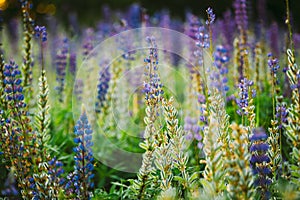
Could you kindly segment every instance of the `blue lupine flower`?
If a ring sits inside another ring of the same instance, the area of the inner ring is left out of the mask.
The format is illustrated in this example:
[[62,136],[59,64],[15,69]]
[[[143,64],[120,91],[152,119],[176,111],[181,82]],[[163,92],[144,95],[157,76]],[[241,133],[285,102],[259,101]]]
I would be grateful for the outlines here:
[[151,103],[155,104],[161,100],[161,95],[164,93],[162,89],[163,86],[160,81],[160,78],[157,72],[158,70],[158,61],[157,46],[154,37],[147,37],[146,39],[150,46],[150,52],[149,57],[148,57],[144,59],[146,72],[145,73],[146,77],[147,75],[148,81],[144,82],[144,86],[143,91],[145,94],[146,105]]
[[91,28],[89,28],[87,29],[85,35],[86,33],[83,43],[83,56],[85,56],[85,57],[89,55],[93,49],[94,47],[93,43],[94,37],[94,30]]
[[59,96],[59,101],[62,102],[63,100],[63,95],[65,79],[66,72],[65,72],[67,64],[67,55],[69,51],[69,45],[68,40],[66,37],[63,41],[62,47],[59,50],[56,55],[56,75],[57,73],[56,81],[58,82],[58,86],[56,88],[58,92]]
[[18,65],[16,65],[14,61],[10,61],[10,63],[5,65],[4,68],[4,80],[3,82],[5,86],[4,91],[6,94],[6,100],[8,101],[12,101],[12,102],[16,108],[22,108],[26,107],[26,105],[23,101],[24,99],[24,95],[22,94],[23,88],[21,84],[22,81],[20,75],[21,77],[21,72],[18,67]]
[[270,42],[270,46],[276,57],[278,57],[280,55],[279,40],[280,42],[279,37],[279,28],[277,23],[275,22],[274,21],[271,25],[270,29],[268,30],[269,32]]
[[209,40],[209,36],[206,32],[205,34],[205,30],[204,26],[200,26],[198,29],[198,32],[196,34],[196,40],[197,38],[196,46],[200,47],[201,48],[209,48],[210,45]]
[[65,179],[60,176],[64,173],[63,164],[60,160],[59,162],[55,156],[54,158],[53,158],[48,162],[49,166],[48,173],[50,175],[51,179],[51,181],[57,183],[58,185],[62,185],[65,181]]
[[131,28],[137,28],[141,26],[141,19],[142,9],[140,5],[138,4],[132,4],[129,9],[128,18],[127,16],[128,20],[127,20]]
[[42,43],[43,42],[47,41],[47,35],[46,28],[43,26],[36,26],[34,30],[35,30],[35,36],[37,39],[41,39]]
[[246,31],[248,26],[248,22],[247,9],[246,0],[235,0],[234,4],[235,12],[235,18],[236,24],[240,32]]
[[217,73],[216,74],[212,73],[211,76],[212,82],[211,84],[221,92],[225,97],[227,90],[228,92],[229,88],[227,84],[228,80],[226,76],[226,75],[228,72],[228,66],[229,58],[227,49],[221,45],[218,45],[215,52],[214,53],[214,64],[217,69]]
[[251,152],[256,151],[267,151],[269,147],[269,145],[265,143],[257,143],[259,144],[255,144],[251,146],[250,150]]
[[273,80],[275,84],[278,84],[278,80],[276,79],[276,75],[279,70],[279,68],[280,68],[278,59],[274,57],[272,53],[269,53],[268,56],[268,65],[271,71],[271,75],[274,77],[271,77],[275,79]]
[[206,11],[208,16],[208,20],[206,20],[206,23],[207,25],[211,25],[215,20],[215,14],[213,13],[213,9],[209,7]]
[[75,76],[77,65],[77,54],[75,52],[71,52],[73,53],[70,53],[69,64],[69,70],[73,76],[74,74]]
[[270,193],[268,187],[271,183],[271,179],[269,177],[270,173],[271,175],[271,170],[269,166],[270,162],[270,159],[267,153],[269,146],[265,141],[266,141],[268,137],[264,130],[262,128],[258,128],[253,130],[253,134],[250,138],[251,144],[250,151],[252,155],[251,156],[250,162],[253,173],[256,177],[254,183],[261,196],[261,199],[269,199],[270,197]]
[[111,68],[107,67],[99,73],[100,79],[99,77],[99,82],[97,88],[98,93],[97,96],[97,101],[95,105],[96,109],[96,112],[101,112],[101,110],[104,105],[106,98],[106,96],[108,92],[110,79],[111,79],[110,69]]
[[[253,85],[253,82],[248,80],[245,78],[243,79],[241,79],[241,80],[238,86],[239,86],[240,91],[239,94],[239,98],[236,99],[236,102],[239,107],[238,111],[236,112],[240,115],[246,115],[248,114],[246,110],[247,106],[248,108],[249,100],[249,87]],[[252,99],[254,97],[256,93],[254,89],[252,90],[251,91],[251,95]]]
[[195,139],[197,143],[197,145],[199,149],[202,149],[203,145],[202,139],[203,139],[200,133],[201,129],[201,128],[198,124],[197,125],[198,121],[196,118],[186,117],[185,120],[184,130],[187,132],[186,139],[189,140],[193,140]]
[[288,121],[287,116],[288,118],[288,113],[286,104],[282,103],[279,103],[276,107],[276,114],[275,116],[278,121],[278,127],[279,129],[283,129],[284,125],[285,123],[286,125]]
[[258,129],[254,129],[253,131],[253,135],[250,137],[250,141],[253,142],[261,140],[266,140],[268,137],[266,133],[265,132]]
[[94,168],[93,161],[94,160],[92,151],[91,147],[93,146],[92,139],[92,130],[89,124],[87,116],[85,111],[83,111],[80,117],[75,126],[75,132],[76,137],[73,141],[78,145],[72,150],[75,152],[74,161],[75,161],[74,172],[68,176],[69,181],[66,183],[65,188],[69,194],[70,193],[75,192],[77,198],[82,199],[90,199],[91,196],[89,191],[94,185],[92,180],[94,176],[92,172]]

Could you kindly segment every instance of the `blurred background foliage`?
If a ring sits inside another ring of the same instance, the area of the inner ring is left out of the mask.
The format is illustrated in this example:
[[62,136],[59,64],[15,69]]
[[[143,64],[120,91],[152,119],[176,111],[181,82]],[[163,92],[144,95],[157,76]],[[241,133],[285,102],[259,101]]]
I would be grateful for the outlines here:
[[[213,8],[217,17],[221,17],[225,10],[232,9],[232,4],[233,0],[138,0],[140,1],[132,0],[32,0],[33,6],[33,10],[32,14],[34,19],[41,20],[45,19],[40,16],[54,15],[67,27],[71,17],[72,18],[76,17],[80,23],[89,26],[93,26],[99,19],[103,17],[102,13],[104,7],[108,7],[112,10],[116,11],[120,10],[121,11],[128,9],[129,5],[136,3],[140,4],[148,14],[153,14],[157,11],[165,9],[170,11],[171,16],[184,19],[186,11],[190,11],[195,14],[200,16],[206,15],[205,11],[209,6]],[[281,25],[284,25],[285,17],[285,0],[250,0],[248,4],[250,20],[257,20],[257,14],[260,7],[264,7],[263,4],[266,4],[266,22],[270,24],[271,23],[270,19],[275,20]],[[20,15],[18,7],[19,7],[18,0],[0,0],[0,9],[5,10],[4,17],[5,20],[9,19],[13,16]],[[295,21],[299,21],[300,17],[300,1],[296,0],[290,1],[292,17]],[[299,28],[295,23],[295,29]]]

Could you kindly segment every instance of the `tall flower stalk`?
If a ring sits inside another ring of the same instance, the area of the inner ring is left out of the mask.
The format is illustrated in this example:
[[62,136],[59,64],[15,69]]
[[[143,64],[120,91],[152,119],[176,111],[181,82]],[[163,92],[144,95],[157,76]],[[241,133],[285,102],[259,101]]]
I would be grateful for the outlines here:
[[150,197],[146,190],[149,185],[152,185],[154,168],[152,165],[153,164],[155,147],[159,146],[162,141],[159,141],[157,137],[159,129],[157,127],[156,122],[158,117],[159,107],[162,97],[163,92],[162,88],[162,84],[160,82],[160,78],[157,72],[158,68],[158,59],[157,48],[154,37],[147,37],[147,41],[150,46],[150,53],[148,57],[144,59],[146,71],[147,80],[144,84],[144,88],[146,105],[146,115],[144,119],[146,126],[144,134],[144,141],[140,145],[145,151],[143,158],[142,165],[138,173],[138,179],[133,182],[132,189],[135,194],[135,198],[140,199],[146,199],[150,198]]
[[210,98],[211,103],[209,109],[210,109],[210,113],[208,121],[208,126],[204,132],[204,139],[203,141],[204,145],[203,150],[205,154],[205,162],[206,164],[203,175],[205,177],[200,182],[202,183],[204,192],[208,198],[216,198],[223,195],[222,193],[225,189],[224,177],[226,173],[226,170],[222,169],[224,166],[224,161],[222,149],[222,140],[226,140],[226,134],[228,134],[229,122],[229,116],[226,114],[224,102],[222,96],[215,89]]
[[167,134],[167,138],[169,138],[168,142],[170,145],[169,153],[172,161],[171,165],[173,165],[180,173],[180,178],[179,178],[175,176],[175,180],[181,180],[178,182],[182,185],[183,189],[182,196],[187,196],[187,194],[191,189],[194,181],[193,177],[195,178],[198,176],[190,176],[188,170],[187,172],[187,168],[186,164],[188,161],[188,154],[184,152],[186,150],[185,147],[186,140],[185,133],[182,129],[183,128],[179,125],[178,118],[178,112],[174,106],[173,105],[174,100],[172,96],[170,100],[163,100],[164,115],[166,122]]
[[215,15],[212,8],[209,7],[206,11],[208,19],[206,20],[206,24],[208,27],[209,34],[210,46],[210,53],[212,56],[213,52],[213,46],[212,35],[213,37],[212,29],[211,25],[214,23],[215,19]]
[[248,39],[247,32],[248,25],[247,6],[247,0],[235,0],[234,3],[235,15],[235,19],[237,27],[239,32],[238,44],[239,58],[238,56],[239,62],[239,75],[240,75],[239,79],[246,78],[250,78],[248,73],[249,73],[248,43]]
[[62,102],[64,101],[64,99],[65,84],[66,74],[67,60],[69,53],[69,42],[67,38],[64,38],[62,42],[62,46],[58,51],[56,55],[56,73],[57,75],[56,80],[58,84],[58,85],[56,88],[57,92],[58,90],[59,101]]
[[285,0],[286,12],[286,20],[285,22],[287,25],[289,33],[289,47],[287,48],[291,49],[292,53],[294,53],[294,48],[293,33],[291,24],[290,13],[289,0]]
[[29,90],[33,89],[29,87],[31,85],[32,81],[32,41],[32,36],[34,32],[34,22],[30,15],[30,3],[26,0],[20,0],[22,13],[23,26],[24,42],[24,61],[22,69],[23,67],[24,76],[23,85],[24,89],[31,89]]
[[256,177],[255,178],[254,185],[255,185],[259,195],[260,199],[270,199],[270,195],[269,186],[271,184],[270,173],[271,175],[271,170],[269,166],[270,162],[270,158],[268,157],[267,152],[269,148],[269,146],[265,141],[268,137],[264,130],[260,128],[258,128],[253,130],[253,134],[250,138],[251,144],[250,151],[252,155],[250,160],[251,166],[253,173]]
[[250,128],[251,129],[255,127],[255,116],[254,109],[255,107],[253,101],[254,96],[255,98],[256,93],[255,89],[251,89],[251,88],[253,85],[253,81],[248,80],[248,79],[245,78],[241,80],[239,84],[239,98],[236,99],[236,102],[239,108],[237,111],[237,112],[242,118],[242,124],[246,126],[249,126]]
[[292,147],[291,158],[289,162],[290,164],[290,169],[292,172],[291,180],[295,185],[299,192],[300,186],[300,144],[300,100],[300,76],[299,78],[300,71],[298,66],[295,62],[295,58],[292,50],[288,49],[287,51],[289,64],[288,68],[287,73],[292,91],[292,103],[288,109],[288,115],[287,120],[288,122],[285,127],[286,131],[285,132]]
[[50,108],[48,99],[49,95],[49,91],[48,86],[44,64],[44,53],[43,51],[45,43],[47,40],[47,34],[45,26],[35,26],[35,35],[40,45],[41,63],[41,75],[39,79],[39,91],[37,105],[38,103],[38,108],[34,123],[35,127],[35,131],[37,147],[36,149],[37,153],[36,158],[37,156],[34,172],[33,178],[35,186],[35,199],[42,199],[57,198],[58,194],[57,187],[55,189],[55,183],[52,179],[51,175],[49,174],[49,170],[52,166],[49,166],[50,156],[48,147],[50,138],[49,132],[50,118],[49,110]]
[[65,186],[65,190],[67,191],[67,195],[74,198],[79,199],[91,199],[91,193],[90,191],[94,186],[93,178],[94,176],[93,172],[94,168],[93,160],[94,161],[93,155],[91,147],[93,146],[92,137],[92,130],[90,125],[88,119],[85,109],[83,107],[82,112],[80,117],[75,126],[75,132],[76,137],[74,141],[77,145],[73,150],[75,153],[74,159],[75,163],[74,170],[68,177],[68,181]]
[[13,169],[15,175],[23,198],[31,198],[35,196],[35,185],[32,173],[36,166],[33,163],[37,162],[35,155],[37,154],[35,147],[35,136],[32,132],[32,129],[30,125],[30,120],[27,113],[27,106],[24,100],[23,90],[21,76],[21,71],[14,61],[10,61],[10,63],[5,65],[4,74],[5,78],[4,81],[5,87],[4,91],[8,109],[6,110],[3,118],[4,122],[2,126],[1,134],[4,141],[2,143],[2,149],[4,152],[5,159],[10,162],[11,169]]
[[251,170],[250,162],[251,154],[249,150],[249,145],[250,145],[249,141],[246,127],[233,123],[230,127],[230,139],[228,143],[227,151],[228,151],[226,159],[226,166],[228,167],[228,171],[226,175],[226,179],[228,180],[227,188],[228,194],[230,199],[255,199],[254,196],[255,195],[254,190],[253,183],[254,185],[253,176]]
[[[38,110],[35,120],[36,118],[35,123],[37,131],[40,144],[39,143],[40,148],[44,150],[45,146],[48,141],[50,136],[47,134],[49,133],[50,117],[49,111],[50,109],[48,97],[49,95],[49,89],[47,81],[45,68],[44,65],[44,59],[43,46],[47,39],[47,35],[45,27],[38,27],[38,25],[35,29],[36,33],[36,37],[38,38],[40,43],[41,63],[41,75],[39,79],[39,87],[40,91],[38,97]],[[45,162],[45,160],[46,152],[41,152],[41,156]]]

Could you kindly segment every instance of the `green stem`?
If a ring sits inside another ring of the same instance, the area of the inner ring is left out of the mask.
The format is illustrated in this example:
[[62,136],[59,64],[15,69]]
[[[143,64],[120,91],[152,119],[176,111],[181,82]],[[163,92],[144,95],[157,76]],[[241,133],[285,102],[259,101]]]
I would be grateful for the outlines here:
[[[206,107],[207,115],[208,117],[210,112],[209,110],[209,106],[208,91],[208,86],[207,86],[208,84],[206,74],[207,76],[205,69],[204,63],[204,59],[203,52],[202,53],[202,62],[203,60],[202,65],[203,74],[204,82],[204,93],[206,101]],[[202,47],[202,51],[204,50]]]
[[273,115],[273,119],[275,119],[275,82],[274,84],[275,80],[274,74],[272,71],[272,107]]
[[287,24],[289,33],[290,47],[294,55],[294,47],[293,36],[292,29],[290,21],[290,13],[289,4],[289,0],[285,0],[286,6],[286,14],[287,16],[286,21],[285,23]]
[[257,92],[256,97],[257,101],[256,102],[256,124],[257,128],[259,125],[259,121],[260,117],[259,119],[260,109],[260,102],[259,95],[260,95],[258,90],[255,92]]
[[283,158],[282,143],[282,132],[280,127],[279,132],[279,138],[280,148],[281,160],[282,174],[283,175],[284,175],[284,171]]
[[212,34],[212,30],[210,25],[208,25],[209,32],[210,46],[209,45],[210,49],[210,53],[212,57],[213,54],[213,47]]

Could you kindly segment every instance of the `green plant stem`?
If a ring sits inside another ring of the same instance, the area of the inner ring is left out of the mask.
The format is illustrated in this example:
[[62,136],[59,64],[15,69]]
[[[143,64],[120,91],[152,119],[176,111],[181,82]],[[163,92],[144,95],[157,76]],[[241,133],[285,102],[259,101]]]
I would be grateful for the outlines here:
[[279,139],[280,147],[281,161],[282,173],[284,176],[284,170],[283,157],[282,142],[282,132],[280,128],[279,131]]
[[258,90],[255,92],[257,92],[256,95],[256,100],[257,98],[256,105],[256,126],[259,127],[259,123],[260,117],[259,118],[260,110],[260,101],[259,97],[260,95]]
[[209,32],[210,46],[209,45],[210,49],[210,53],[212,57],[213,54],[213,47],[212,34],[212,29],[209,23],[208,28]]
[[271,72],[272,78],[272,105],[273,119],[275,119],[275,82],[274,84],[275,80],[274,72]]
[[[201,58],[203,62],[202,65],[203,74],[204,80],[204,93],[206,101],[206,106],[207,116],[209,116],[209,112],[210,112],[208,108],[209,108],[208,92],[208,86],[207,86],[208,84],[206,74],[204,63],[204,59],[203,52],[202,53],[202,58]],[[202,47],[202,51],[204,50]]]
[[287,24],[289,33],[289,37],[290,47],[294,55],[294,47],[293,36],[291,24],[290,19],[290,13],[289,4],[289,0],[285,0],[286,6],[286,18],[287,16],[285,23]]

